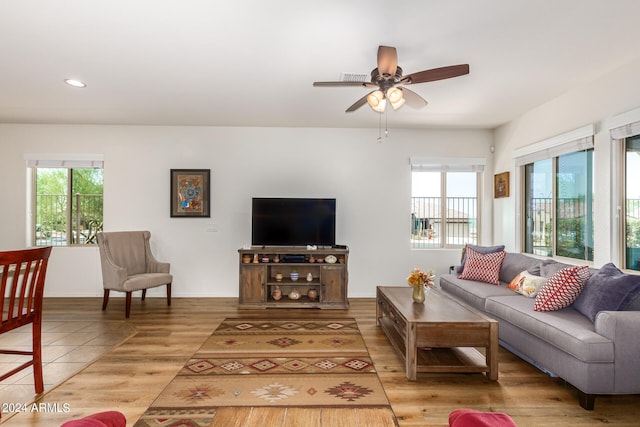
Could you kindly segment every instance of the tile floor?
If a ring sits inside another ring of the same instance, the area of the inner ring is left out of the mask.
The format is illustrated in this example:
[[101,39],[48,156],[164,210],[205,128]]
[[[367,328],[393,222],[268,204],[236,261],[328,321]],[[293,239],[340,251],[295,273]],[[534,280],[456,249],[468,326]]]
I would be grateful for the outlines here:
[[[42,338],[43,342],[43,371],[45,392],[55,387],[134,334],[137,330],[125,321],[102,321],[98,322],[84,321],[44,321]],[[34,401],[33,369],[30,367],[0,382],[0,402],[16,402],[25,403]],[[0,348],[7,349],[20,349],[31,350],[31,326],[29,325],[0,335]],[[7,372],[27,360],[25,356],[0,354],[0,372]]]

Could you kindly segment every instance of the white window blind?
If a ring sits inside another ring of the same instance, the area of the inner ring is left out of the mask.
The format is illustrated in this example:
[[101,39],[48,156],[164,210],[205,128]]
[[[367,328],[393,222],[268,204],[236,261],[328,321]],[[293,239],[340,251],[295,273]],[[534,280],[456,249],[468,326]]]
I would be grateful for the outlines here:
[[104,162],[102,154],[29,154],[24,154],[24,159],[27,167],[38,168],[36,167],[45,168],[103,168]]
[[459,158],[430,157],[426,158],[410,158],[411,170],[414,172],[482,172],[486,163],[486,159],[482,158]]
[[517,166],[521,166],[545,159],[557,157],[562,155],[580,151],[584,151],[594,147],[594,126],[591,124],[575,130],[514,150],[514,158]]
[[620,140],[640,134],[640,108],[615,116],[609,120],[608,127],[610,131],[611,140]]
[[631,123],[616,128],[610,129],[611,139],[625,139],[640,134],[640,121]]

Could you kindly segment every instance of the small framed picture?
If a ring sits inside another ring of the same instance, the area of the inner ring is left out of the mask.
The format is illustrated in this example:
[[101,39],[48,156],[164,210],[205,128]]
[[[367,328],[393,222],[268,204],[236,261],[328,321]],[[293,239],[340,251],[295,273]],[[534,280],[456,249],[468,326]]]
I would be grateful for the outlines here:
[[171,169],[170,189],[171,199],[171,206],[170,217],[210,217],[210,169]]
[[509,172],[503,172],[494,176],[494,198],[498,198],[509,197]]

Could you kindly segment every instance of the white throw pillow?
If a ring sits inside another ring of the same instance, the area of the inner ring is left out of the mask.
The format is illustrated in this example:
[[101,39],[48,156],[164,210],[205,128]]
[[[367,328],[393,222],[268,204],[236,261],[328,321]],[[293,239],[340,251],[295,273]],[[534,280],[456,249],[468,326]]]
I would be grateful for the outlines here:
[[548,280],[546,278],[534,275],[525,270],[520,273],[509,283],[508,288],[513,290],[518,293],[530,298],[534,298],[538,293],[543,284]]

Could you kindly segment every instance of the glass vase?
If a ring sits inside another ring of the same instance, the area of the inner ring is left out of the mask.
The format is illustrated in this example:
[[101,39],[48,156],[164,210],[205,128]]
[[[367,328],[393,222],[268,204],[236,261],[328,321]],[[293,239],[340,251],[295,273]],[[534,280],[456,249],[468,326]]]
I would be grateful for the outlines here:
[[424,286],[422,285],[415,285],[417,286],[413,286],[412,298],[415,304],[416,303],[424,303],[425,299],[425,293]]

